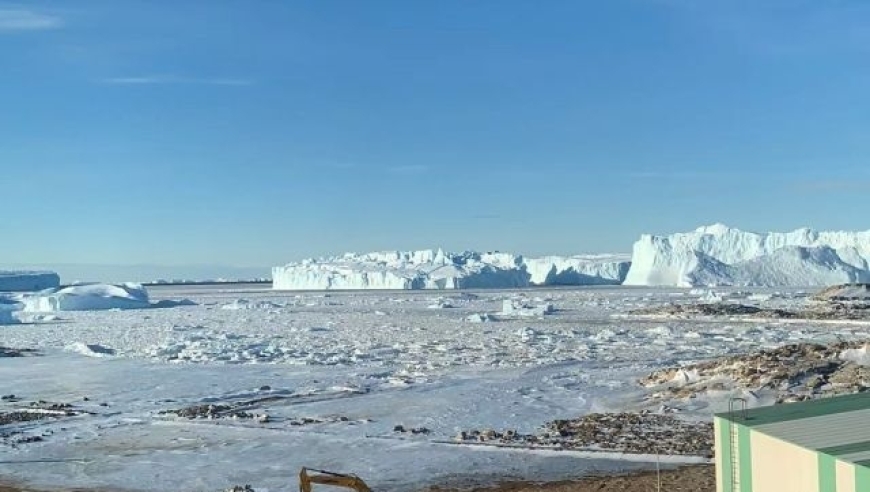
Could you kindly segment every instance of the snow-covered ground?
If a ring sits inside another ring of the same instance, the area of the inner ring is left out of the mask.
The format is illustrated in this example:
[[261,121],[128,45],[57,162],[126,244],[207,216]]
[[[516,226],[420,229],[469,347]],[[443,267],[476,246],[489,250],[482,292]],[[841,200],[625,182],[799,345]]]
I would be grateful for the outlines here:
[[[137,490],[216,490],[243,483],[270,490],[293,488],[301,465],[357,473],[376,490],[418,490],[431,483],[467,483],[509,478],[545,480],[653,466],[654,457],[494,448],[455,443],[454,436],[462,430],[493,428],[531,432],[547,421],[595,412],[641,408],[644,389],[636,380],[653,370],[680,363],[799,341],[870,338],[870,325],[625,318],[629,310],[664,302],[738,298],[743,302],[782,307],[805,302],[806,293],[744,292],[620,288],[439,292],[425,291],[291,294],[268,290],[210,286],[150,288],[150,300],[192,299],[197,305],[155,310],[61,312],[23,324],[0,327],[0,346],[41,349],[43,357],[0,358],[0,395],[17,395],[0,403],[0,415],[38,400],[72,404],[79,416],[0,426],[0,432],[22,431],[0,443],[0,477],[43,487],[98,487]],[[164,412],[201,404],[242,405],[253,418],[187,420]],[[554,310],[538,316],[504,316],[505,299],[516,305],[553,306]],[[687,410],[690,417],[704,417],[721,408],[701,400]],[[429,430],[418,434],[394,432],[397,426]],[[13,445],[16,438],[37,436],[43,441]],[[692,459],[664,457],[666,463]]]

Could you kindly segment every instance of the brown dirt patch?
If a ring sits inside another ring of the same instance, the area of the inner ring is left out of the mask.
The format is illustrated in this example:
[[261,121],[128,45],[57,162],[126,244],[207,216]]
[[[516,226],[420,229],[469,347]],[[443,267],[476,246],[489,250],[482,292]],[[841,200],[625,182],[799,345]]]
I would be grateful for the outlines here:
[[[644,472],[621,476],[595,477],[580,480],[550,483],[513,482],[501,484],[490,487],[484,487],[471,489],[465,492],[622,492],[656,492],[657,481],[656,472]],[[662,472],[662,491],[671,492],[715,492],[715,474],[714,467],[710,465],[697,465]],[[451,489],[433,488],[428,492],[458,492]]]

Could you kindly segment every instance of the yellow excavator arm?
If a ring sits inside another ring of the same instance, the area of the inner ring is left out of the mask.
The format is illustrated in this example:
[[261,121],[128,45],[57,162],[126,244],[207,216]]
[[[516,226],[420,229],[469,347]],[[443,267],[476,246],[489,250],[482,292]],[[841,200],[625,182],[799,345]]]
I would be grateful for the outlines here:
[[336,486],[353,489],[358,492],[372,492],[365,482],[356,475],[336,473],[322,470],[310,469],[303,467],[300,472],[299,481],[300,492],[311,492],[311,484],[319,484]]

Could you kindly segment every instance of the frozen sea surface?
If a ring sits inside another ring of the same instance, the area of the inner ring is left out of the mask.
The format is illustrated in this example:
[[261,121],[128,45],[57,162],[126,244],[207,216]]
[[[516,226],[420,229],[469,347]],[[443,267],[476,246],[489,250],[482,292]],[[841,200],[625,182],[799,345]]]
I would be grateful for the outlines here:
[[[418,490],[432,483],[481,483],[492,478],[550,480],[653,466],[654,457],[491,448],[454,444],[453,437],[461,430],[494,428],[530,432],[548,420],[576,417],[591,412],[639,408],[643,390],[635,382],[638,377],[663,366],[799,341],[868,337],[868,327],[860,325],[692,320],[644,320],[619,317],[632,309],[658,303],[732,297],[783,307],[803,301],[798,291],[745,293],[615,288],[455,292],[284,293],[255,288],[215,287],[151,288],[153,300],[189,298],[199,305],[157,310],[58,313],[59,318],[0,328],[0,346],[41,349],[43,357],[0,358],[0,395],[14,394],[21,400],[0,402],[0,412],[7,412],[31,401],[70,403],[89,414],[1,427],[0,431],[43,437],[43,441],[13,446],[0,444],[0,476],[40,487],[100,487],[136,490],[217,490],[246,482],[258,489],[293,489],[298,468],[304,466],[357,473],[378,490]],[[249,411],[267,419],[182,419],[162,412],[199,404],[231,404],[254,401]],[[498,317],[505,299],[521,299],[530,305],[554,304],[556,312],[538,317]],[[398,425],[429,430],[420,434],[394,432]],[[702,418],[717,408],[698,405],[692,412]],[[686,458],[662,457],[669,464]]]

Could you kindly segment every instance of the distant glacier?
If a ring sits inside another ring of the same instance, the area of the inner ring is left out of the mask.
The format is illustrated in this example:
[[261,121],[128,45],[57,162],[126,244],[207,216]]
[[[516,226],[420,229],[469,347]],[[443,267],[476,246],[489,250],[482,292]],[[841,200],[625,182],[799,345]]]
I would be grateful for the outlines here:
[[718,223],[687,232],[665,235],[643,235],[634,245],[631,255],[619,254],[530,257],[511,253],[470,251],[453,253],[439,249],[345,254],[340,256],[305,260],[273,268],[273,288],[277,290],[439,289],[493,288],[521,288],[535,286],[573,285],[612,285],[694,287],[702,286],[813,287],[850,283],[870,283],[870,232],[821,232],[806,228],[788,232],[750,233]]
[[508,253],[483,253],[471,251],[453,253],[436,250],[375,252],[363,254],[350,253],[340,256],[307,260],[273,268],[273,288],[277,290],[436,289],[499,288],[520,288],[538,285],[619,285],[625,280],[630,264],[628,255],[590,255],[565,257],[555,256],[528,258]]

